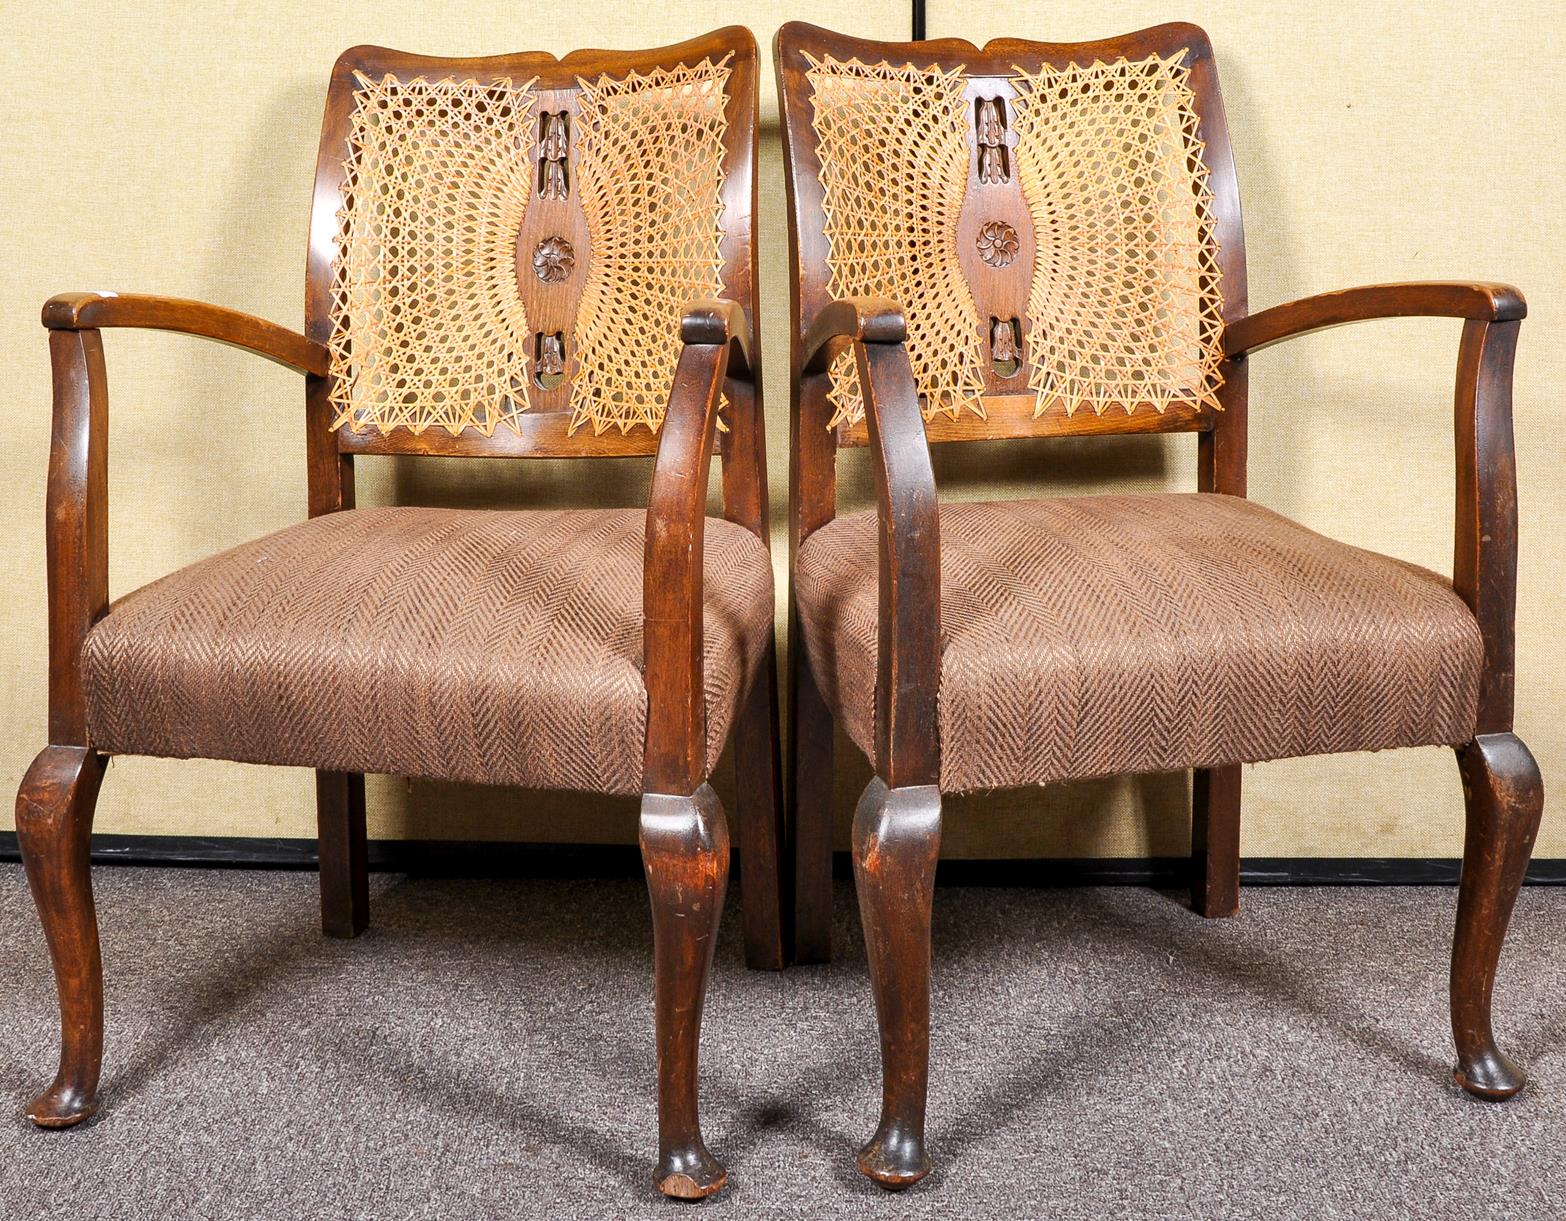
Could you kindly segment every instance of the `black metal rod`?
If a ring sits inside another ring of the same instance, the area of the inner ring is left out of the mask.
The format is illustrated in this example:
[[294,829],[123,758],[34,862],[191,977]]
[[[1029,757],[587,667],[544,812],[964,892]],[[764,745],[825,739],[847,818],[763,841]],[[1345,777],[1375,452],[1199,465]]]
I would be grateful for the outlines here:
[[926,39],[926,0],[912,0],[912,40],[919,41]]

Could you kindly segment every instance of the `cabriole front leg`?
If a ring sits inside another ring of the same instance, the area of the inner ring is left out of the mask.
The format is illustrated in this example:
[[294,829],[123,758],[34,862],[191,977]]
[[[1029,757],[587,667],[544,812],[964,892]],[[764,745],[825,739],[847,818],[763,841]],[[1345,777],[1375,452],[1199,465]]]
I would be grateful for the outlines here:
[[887,1189],[904,1189],[926,1176],[932,1167],[924,1143],[928,1078],[932,907],[941,824],[940,792],[934,785],[891,789],[878,777],[872,779],[858,803],[853,829],[853,862],[880,1034],[883,1074],[883,1103],[878,1129],[857,1157],[860,1171]]
[[659,1154],[655,1177],[659,1190],[673,1198],[698,1199],[717,1192],[726,1183],[726,1171],[707,1149],[701,1136],[697,1101],[699,1040],[704,1000],[726,888],[729,863],[729,836],[721,802],[709,785],[704,784],[691,796],[645,794],[641,800],[640,841],[653,912],[659,1111]]
[[1525,745],[1511,733],[1481,735],[1457,750],[1467,806],[1467,825],[1451,971],[1451,1016],[1459,1060],[1453,1072],[1459,1085],[1474,1096],[1494,1100],[1509,1098],[1524,1087],[1527,1075],[1495,1045],[1491,1021],[1491,1001],[1497,966],[1511,913],[1527,867],[1543,810],[1543,782],[1535,760]]
[[23,779],[17,798],[16,830],[30,888],[46,936],[57,984],[61,1025],[61,1048],[58,1072],[52,1084],[27,1106],[27,1115],[40,1127],[61,1128],[78,1124],[96,1112],[103,1040],[103,998],[100,951],[90,875],[90,838],[95,804],[104,769],[104,757],[84,747],[50,746],[39,754]]

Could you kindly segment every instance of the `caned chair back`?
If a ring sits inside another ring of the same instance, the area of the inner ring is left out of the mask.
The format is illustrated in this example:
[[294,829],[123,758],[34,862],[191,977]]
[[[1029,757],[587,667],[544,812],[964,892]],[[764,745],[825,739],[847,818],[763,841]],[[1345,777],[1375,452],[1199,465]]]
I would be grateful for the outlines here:
[[[792,205],[799,334],[825,302],[850,295],[890,298],[906,312],[908,353],[931,441],[1079,432],[1207,430],[1222,427],[1229,370],[1221,352],[1224,321],[1246,313],[1244,256],[1238,197],[1210,43],[1193,25],[1168,25],[1106,42],[1063,45],[1000,39],[981,49],[958,40],[895,44],[853,39],[794,23],[778,39]],[[840,444],[864,444],[863,405],[850,352],[831,369],[828,416]]]
[[331,430],[338,452],[585,456],[653,453],[677,362],[682,313],[691,300],[724,296],[755,313],[751,228],[756,110],[756,46],[747,30],[730,28],[691,42],[648,52],[577,52],[559,61],[545,53],[444,60],[362,46],[343,54],[334,70],[322,129],[308,267],[307,332],[330,349],[332,368],[311,428]]

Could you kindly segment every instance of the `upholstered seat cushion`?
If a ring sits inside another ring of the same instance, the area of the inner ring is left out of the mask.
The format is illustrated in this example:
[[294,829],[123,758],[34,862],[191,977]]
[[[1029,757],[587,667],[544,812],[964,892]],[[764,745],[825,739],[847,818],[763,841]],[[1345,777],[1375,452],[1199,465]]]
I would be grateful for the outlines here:
[[[488,783],[622,793],[640,792],[647,700],[642,674],[645,511],[484,511],[399,507],[331,513],[197,563],[126,596],[88,635],[82,656],[91,743],[104,752],[227,759]],[[715,764],[744,693],[766,656],[774,610],[770,559],[760,540],[740,526],[712,518],[706,522],[704,644],[708,769]]]
[[[1327,753],[1466,741],[1474,730],[1483,648],[1477,624],[1447,579],[1409,564],[1337,543],[1244,499],[1210,494],[1156,494],[941,505],[941,788],[954,792]],[[824,697],[855,743],[872,756],[877,640],[877,567],[875,514],[861,513],[836,520],[810,537],[797,555],[796,590],[810,660]]]

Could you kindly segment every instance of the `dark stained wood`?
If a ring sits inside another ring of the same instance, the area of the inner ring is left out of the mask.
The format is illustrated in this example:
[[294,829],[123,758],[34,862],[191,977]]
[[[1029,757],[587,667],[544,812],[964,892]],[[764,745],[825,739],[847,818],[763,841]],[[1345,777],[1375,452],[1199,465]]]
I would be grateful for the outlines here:
[[654,927],[659,1099],[659,1151],[655,1180],[663,1194],[682,1199],[699,1199],[721,1190],[727,1171],[707,1149],[701,1135],[697,1105],[699,1037],[704,1000],[728,876],[729,840],[721,803],[709,785],[702,784],[690,797],[647,793],[641,801],[640,838],[651,901]]
[[925,1117],[928,1081],[932,907],[941,827],[941,796],[934,784],[891,789],[878,777],[873,777],[859,801],[853,827],[853,863],[880,1034],[883,1069],[883,1103],[877,1130],[858,1155],[859,1170],[886,1188],[901,1190],[929,1174],[931,1163],[925,1147]]
[[1239,844],[1242,783],[1240,766],[1194,769],[1192,783],[1192,903],[1194,910],[1208,918],[1231,917],[1239,914]]
[[[1146,406],[1129,416],[1118,406],[1099,414],[1083,408],[1070,415],[1059,409],[1047,409],[1044,415],[1035,417],[1036,401],[1033,395],[996,395],[985,399],[986,416],[980,417],[970,413],[957,416],[937,415],[924,422],[926,438],[932,444],[962,441],[985,441],[1028,437],[1091,436],[1159,433],[1212,432],[1217,412],[1175,403],[1161,413]],[[836,443],[845,449],[869,444],[867,421],[839,424]]]
[[322,926],[325,935],[341,938],[354,938],[368,927],[369,915],[366,812],[363,774],[317,771],[316,779]]
[[834,822],[834,733],[831,715],[817,688],[791,602],[790,638],[793,643],[789,664],[789,728],[788,807],[791,827],[788,848],[793,863],[794,925],[794,958],[799,965],[830,962],[832,917],[832,865]]
[[1321,294],[1270,308],[1230,323],[1225,332],[1225,352],[1234,357],[1301,334],[1361,321],[1403,317],[1448,317],[1493,322],[1514,322],[1526,317],[1526,303],[1518,290],[1506,284],[1467,282],[1414,282],[1365,286]]
[[1515,649],[1514,634],[1518,534],[1515,448],[1512,415],[1512,378],[1519,323],[1468,320],[1463,328],[1455,391],[1456,509],[1453,586],[1475,614],[1485,646],[1485,667],[1481,677],[1477,734],[1509,733],[1513,726]]
[[52,331],[49,338],[53,381],[52,433],[46,496],[46,551],[49,657],[49,742],[61,746],[86,746],[85,702],[79,664],[82,641],[108,608],[107,386],[103,347],[98,330],[81,331]]
[[193,335],[236,346],[303,373],[323,375],[328,371],[328,355],[324,346],[276,324],[239,312],[202,302],[157,296],[104,293],[71,293],[54,296],[43,306],[42,324],[50,330],[88,330],[113,327],[162,330]]
[[708,477],[728,345],[687,344],[681,353],[663,427],[647,519],[644,604],[645,677],[649,698],[643,784],[646,792],[688,795],[705,779],[706,729],[703,687],[703,540]]
[[1451,1018],[1459,1059],[1453,1074],[1460,1086],[1477,1097],[1500,1100],[1516,1094],[1526,1083],[1525,1073],[1496,1046],[1491,1023],[1492,992],[1503,941],[1542,816],[1544,793],[1538,766],[1524,744],[1510,733],[1481,734],[1457,752],[1467,807],[1467,825],[1451,971]]
[[940,549],[939,510],[932,466],[908,355],[902,344],[858,342],[854,348],[872,442],[878,509],[879,616],[875,758],[876,772],[893,789],[938,783],[940,760],[936,703],[940,672]]
[[28,1104],[27,1115],[41,1128],[71,1127],[95,1114],[103,1045],[103,997],[100,953],[90,874],[89,850],[95,804],[104,769],[104,758],[84,746],[50,746],[40,753],[24,777],[18,793],[15,824],[30,888],[47,940],[56,979],[60,1010],[61,1054],[54,1082]]
[[769,645],[762,667],[738,715],[734,731],[736,810],[741,830],[740,874],[746,962],[753,969],[782,970],[793,957],[793,878],[782,789],[782,772],[778,726],[778,684],[775,645]]

